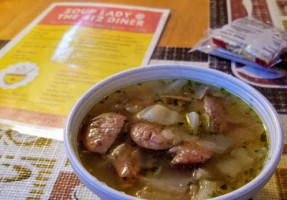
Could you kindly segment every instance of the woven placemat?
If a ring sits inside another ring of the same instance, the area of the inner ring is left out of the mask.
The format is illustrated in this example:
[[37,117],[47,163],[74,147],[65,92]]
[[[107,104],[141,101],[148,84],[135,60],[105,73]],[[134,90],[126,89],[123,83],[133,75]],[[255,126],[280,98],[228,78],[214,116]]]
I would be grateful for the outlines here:
[[82,184],[72,170],[66,155],[63,142],[49,139],[25,135],[11,131],[0,131],[0,192],[0,200],[9,199],[17,200],[20,199],[34,200],[47,199],[75,199],[81,200],[92,199],[99,199]]

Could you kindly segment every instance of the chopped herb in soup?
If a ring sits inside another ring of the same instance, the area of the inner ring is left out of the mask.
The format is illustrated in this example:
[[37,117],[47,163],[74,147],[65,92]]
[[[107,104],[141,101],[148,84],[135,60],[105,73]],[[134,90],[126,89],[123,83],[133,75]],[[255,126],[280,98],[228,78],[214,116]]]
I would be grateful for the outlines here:
[[224,89],[202,83],[182,79],[155,80],[132,84],[117,90],[100,100],[87,115],[82,124],[79,134],[79,151],[82,163],[90,173],[114,189],[122,191],[130,195],[146,199],[164,199],[169,200],[179,199],[196,200],[210,198],[225,194],[238,188],[249,182],[259,173],[262,168],[268,152],[268,136],[261,120],[254,110],[247,104]]

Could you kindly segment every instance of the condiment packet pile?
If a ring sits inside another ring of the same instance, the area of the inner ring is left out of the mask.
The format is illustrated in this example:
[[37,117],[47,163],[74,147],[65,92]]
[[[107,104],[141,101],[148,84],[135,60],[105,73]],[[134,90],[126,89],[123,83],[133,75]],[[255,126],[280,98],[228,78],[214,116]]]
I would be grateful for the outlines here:
[[287,33],[255,19],[251,17],[245,17],[236,20],[222,27],[222,28],[209,31],[206,37],[199,41],[191,51],[198,50],[213,55],[237,62],[251,66],[258,66],[268,68],[282,61],[287,54]]

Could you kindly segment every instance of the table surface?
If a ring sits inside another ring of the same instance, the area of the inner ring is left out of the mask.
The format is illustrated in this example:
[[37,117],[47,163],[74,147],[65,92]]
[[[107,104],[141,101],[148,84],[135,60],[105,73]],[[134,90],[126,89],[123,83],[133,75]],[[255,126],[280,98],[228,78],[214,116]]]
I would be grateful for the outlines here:
[[[1,130],[0,135],[0,199],[98,199],[92,193],[85,188],[77,178],[73,172],[65,153],[63,142],[45,138],[40,138],[26,135],[13,131]],[[188,54],[187,51],[200,39],[204,36],[204,32],[209,28],[223,25],[229,19],[223,14],[227,15],[226,6],[236,1],[230,0],[182,0],[178,1],[170,0],[147,0],[143,1],[137,0],[105,0],[104,3],[116,3],[161,8],[167,8],[171,11],[170,16],[151,59],[150,63],[166,63],[173,64],[180,63],[206,66],[233,74],[230,70],[230,62],[200,54]],[[53,0],[0,0],[0,41],[6,42],[12,39],[25,27],[46,8],[53,2],[60,2]],[[287,199],[287,142],[285,141],[283,156],[274,174],[268,183],[253,199]],[[274,106],[278,109],[285,136],[287,132],[286,100],[283,100],[278,106],[274,100]],[[262,5],[267,4],[265,0],[252,0],[254,7],[254,11],[262,9]],[[272,90],[271,95],[278,93],[287,96],[286,89]],[[266,89],[258,88],[267,98],[272,99],[269,95],[271,89]],[[272,0],[278,4],[284,2],[277,0]],[[233,13],[238,14],[235,6]],[[87,2],[98,2],[96,1],[84,1]],[[225,68],[218,65],[228,66]],[[256,4],[260,6],[255,9]],[[274,9],[274,7],[269,7],[269,9]],[[275,17],[271,13],[270,17]]]

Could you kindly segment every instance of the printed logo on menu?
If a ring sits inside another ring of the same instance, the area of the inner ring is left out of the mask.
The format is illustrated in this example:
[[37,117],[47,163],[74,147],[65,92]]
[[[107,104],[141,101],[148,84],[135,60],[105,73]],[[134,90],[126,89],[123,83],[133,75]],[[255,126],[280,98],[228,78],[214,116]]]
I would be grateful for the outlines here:
[[38,74],[38,67],[33,63],[27,62],[23,63],[21,62],[14,65],[11,65],[4,69],[0,72],[0,87],[3,89],[9,89],[7,88],[13,89],[17,88],[17,87],[26,85],[29,82],[33,80]]

